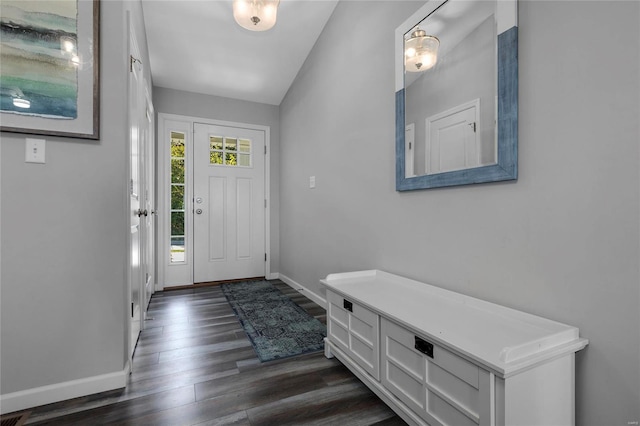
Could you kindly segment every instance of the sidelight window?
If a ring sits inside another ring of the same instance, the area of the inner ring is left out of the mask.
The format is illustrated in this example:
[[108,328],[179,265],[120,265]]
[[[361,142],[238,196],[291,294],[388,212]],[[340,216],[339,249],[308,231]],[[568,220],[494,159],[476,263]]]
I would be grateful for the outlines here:
[[185,262],[185,208],[186,204],[185,199],[185,165],[186,155],[185,134],[180,132],[171,132],[171,156],[170,161],[171,173],[170,196],[170,263],[180,263]]

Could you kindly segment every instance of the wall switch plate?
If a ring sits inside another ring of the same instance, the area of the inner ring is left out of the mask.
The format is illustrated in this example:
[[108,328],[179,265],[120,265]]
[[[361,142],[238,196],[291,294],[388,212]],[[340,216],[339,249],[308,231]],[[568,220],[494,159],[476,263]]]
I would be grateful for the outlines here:
[[314,176],[310,176],[309,179],[309,188],[313,188],[312,189],[316,187],[316,177]]
[[25,162],[32,163],[36,163],[45,164],[45,139],[40,139],[26,138]]

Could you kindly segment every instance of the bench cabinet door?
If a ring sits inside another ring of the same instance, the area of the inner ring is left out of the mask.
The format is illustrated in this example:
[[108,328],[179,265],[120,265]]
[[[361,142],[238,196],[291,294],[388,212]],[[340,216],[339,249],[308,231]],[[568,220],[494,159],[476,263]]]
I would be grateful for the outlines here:
[[490,374],[476,365],[448,350],[432,343],[401,326],[382,317],[381,321],[382,367],[381,383],[400,400],[431,425],[442,425],[471,426],[486,423],[485,413],[490,413]]
[[328,310],[328,332],[329,340],[350,356],[353,361],[355,362],[377,380],[380,380],[379,357],[380,352],[379,343],[379,316],[370,310],[335,293],[327,290]]

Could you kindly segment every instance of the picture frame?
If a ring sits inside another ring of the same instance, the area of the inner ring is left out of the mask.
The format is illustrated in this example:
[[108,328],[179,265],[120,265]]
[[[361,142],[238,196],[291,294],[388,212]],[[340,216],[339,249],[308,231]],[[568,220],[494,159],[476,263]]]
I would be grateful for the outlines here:
[[[100,136],[100,0],[49,0],[45,2],[24,2],[3,0],[0,10],[0,19],[2,26],[0,85],[0,131],[98,140]],[[60,39],[58,52],[56,37]],[[47,20],[40,18],[47,14]]]

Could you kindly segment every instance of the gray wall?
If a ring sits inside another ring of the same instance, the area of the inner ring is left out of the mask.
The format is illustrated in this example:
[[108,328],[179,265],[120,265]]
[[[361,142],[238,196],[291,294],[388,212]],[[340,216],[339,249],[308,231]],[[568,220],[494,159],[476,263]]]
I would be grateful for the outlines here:
[[[393,30],[422,3],[340,1],[332,17],[281,106],[281,273],[323,295],[317,280],[333,272],[378,268],[576,326],[591,344],[577,356],[577,425],[621,425],[640,420],[639,213],[639,26],[639,2],[520,1],[519,6],[520,121],[519,136],[519,181],[403,193],[395,192]],[[318,187],[309,190],[308,177],[315,174]]]
[[99,142],[46,136],[46,164],[25,164],[25,135],[2,133],[1,138],[1,303],[1,373],[0,390],[3,394],[109,373],[122,372],[126,361],[127,319],[126,248],[128,220],[125,204],[127,189],[126,102],[127,72],[126,11],[130,9],[144,56],[148,58],[139,2],[101,2],[101,137]]
[[[270,126],[270,144],[271,148],[270,163],[271,210],[270,208],[271,256],[270,265],[272,274],[279,271],[279,205],[280,193],[279,189],[280,175],[280,119],[278,106],[194,93],[159,87],[154,87],[154,107],[157,113],[163,113],[250,124]],[[162,135],[158,134],[156,139],[160,142]]]

